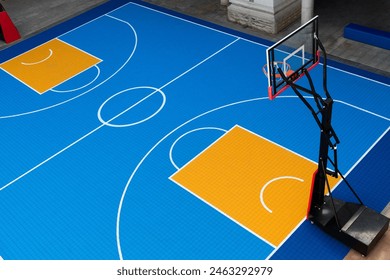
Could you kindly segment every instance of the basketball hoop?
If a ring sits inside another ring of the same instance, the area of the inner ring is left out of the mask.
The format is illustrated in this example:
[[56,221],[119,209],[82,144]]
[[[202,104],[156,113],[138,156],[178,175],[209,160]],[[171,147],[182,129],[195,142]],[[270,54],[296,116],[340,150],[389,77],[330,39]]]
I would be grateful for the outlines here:
[[[274,64],[274,68],[277,69],[279,68],[283,70],[283,72],[287,77],[295,71],[293,71],[291,70],[291,66],[287,63],[280,61],[275,61]],[[262,69],[266,77],[269,78],[268,68],[268,64],[265,64]],[[276,80],[278,80],[282,79],[281,74],[277,73],[273,74],[272,72],[270,75],[275,77]]]

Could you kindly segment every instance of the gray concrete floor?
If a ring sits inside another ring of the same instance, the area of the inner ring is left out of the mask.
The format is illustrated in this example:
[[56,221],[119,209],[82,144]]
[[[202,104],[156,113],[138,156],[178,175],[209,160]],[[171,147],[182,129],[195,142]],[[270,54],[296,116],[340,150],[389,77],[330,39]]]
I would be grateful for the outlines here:
[[[85,11],[105,2],[109,0],[66,0],[0,0],[1,3],[17,28],[23,39],[25,39],[45,30],[57,24],[75,16]],[[0,41],[0,49],[8,47],[3,41]]]
[[[390,77],[390,51],[343,38],[343,27],[349,23],[355,23],[385,31],[390,32],[390,0],[377,0],[373,1],[361,0],[329,0],[325,1],[321,0],[315,0],[314,14],[319,16],[319,35],[331,59],[365,70],[379,74],[383,76]],[[300,25],[300,19],[290,27],[275,35],[269,34],[233,23],[227,20],[227,7],[220,5],[220,0],[144,0],[144,1],[211,22],[236,30],[276,42],[278,40],[282,38]]]
[[[390,260],[390,228],[389,228],[381,239],[377,244],[367,256],[362,256],[361,254],[354,250],[352,250],[346,255],[344,259],[347,260]],[[390,218],[390,202],[381,213],[383,215],[389,218]]]

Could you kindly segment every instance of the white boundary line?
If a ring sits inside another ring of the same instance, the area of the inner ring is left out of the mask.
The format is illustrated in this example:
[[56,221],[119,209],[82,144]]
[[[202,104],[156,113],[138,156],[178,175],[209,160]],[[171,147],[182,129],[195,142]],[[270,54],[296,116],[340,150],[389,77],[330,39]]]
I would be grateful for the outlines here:
[[184,190],[186,191],[198,199],[224,216],[253,235],[265,243],[269,246],[273,248],[277,247],[276,246],[255,232],[245,226],[235,219],[233,218],[223,211],[219,209],[215,206],[193,192],[189,189],[179,183],[175,181],[170,177],[169,179]]
[[[108,81],[124,68],[126,66],[133,56],[137,48],[138,42],[138,37],[136,31],[131,24],[120,19],[107,15],[103,15],[102,17],[105,16],[116,20],[124,23],[128,25],[132,31],[134,35],[135,39],[134,47],[129,56],[126,60],[117,70],[104,80],[98,84],[84,92],[83,92],[78,95],[58,103],[42,108],[27,112],[10,115],[0,116],[0,119],[3,119],[17,117],[32,114],[50,109],[65,104],[82,96],[88,93],[104,84]],[[4,71],[6,71],[4,69],[0,68]]]
[[[137,165],[130,176],[126,184],[118,207],[117,222],[117,228],[116,232],[118,253],[120,260],[123,260],[123,255],[121,246],[120,235],[120,226],[121,212],[124,200],[128,189],[135,175],[140,167],[143,163],[153,151],[155,149],[164,141],[171,135],[178,130],[186,125],[199,118],[211,113],[228,107],[251,102],[255,101],[268,100],[268,97],[261,97],[252,99],[239,101],[218,107],[203,113],[183,123],[171,131],[162,138],[148,151]],[[280,147],[314,163],[314,161],[307,158],[299,154],[264,137],[253,132],[248,130],[250,132],[262,138],[271,142]],[[297,226],[286,238],[278,247],[271,246],[275,248],[268,258],[277,251],[290,236],[297,230],[301,223],[305,222],[305,216]],[[360,159],[345,175],[346,177],[354,168],[368,153],[376,144],[386,133],[390,128],[380,136],[380,137],[371,147]],[[291,98],[298,99],[298,96],[281,96],[284,98]],[[339,182],[335,185],[333,189],[334,189],[343,181],[339,179]],[[174,182],[171,177],[178,172],[179,171],[177,171],[168,178]],[[183,169],[189,162],[182,167]],[[362,110],[364,113],[369,113],[363,110]],[[224,215],[229,218],[225,213]],[[254,232],[248,231],[252,233]],[[259,236],[255,234],[255,236]],[[262,238],[259,239],[263,240]]]
[[[375,80],[375,79],[360,75],[361,74],[358,74],[341,69],[334,66],[327,65],[327,67],[328,67],[341,72],[366,80],[382,85],[390,88],[390,84],[389,84]],[[367,72],[371,73],[372,72],[366,71]],[[323,65],[322,63],[319,64]]]
[[[340,100],[334,99],[336,100],[332,100],[336,103],[339,103],[355,109],[363,112],[369,114],[387,121],[390,121],[390,118],[373,112],[357,106]],[[279,99],[283,99],[294,98],[292,99],[299,98],[296,96],[282,95],[277,97]],[[310,99],[314,99],[314,97],[312,96],[306,96],[306,95],[303,97]]]
[[[239,125],[235,125],[234,127],[239,127],[244,130],[266,141],[271,143],[276,146],[295,155],[315,164],[317,164],[317,162],[306,157],[273,141],[265,137],[247,129]],[[172,175],[172,176],[191,163],[200,156],[209,148],[220,139],[217,139],[202,151],[189,161],[182,167],[178,169],[179,170]],[[241,103],[246,103],[252,101],[257,101],[261,100],[268,99],[268,97],[264,97],[260,98],[251,99],[248,101],[245,100]],[[236,103],[232,103],[232,105],[228,104],[227,106],[223,106],[221,109],[225,107],[229,107],[233,105],[237,105]],[[241,102],[237,103],[240,104]]]
[[[20,179],[24,177],[36,169],[57,156],[63,152],[67,150],[82,140],[86,138],[95,132],[106,126],[105,124],[102,124],[89,132],[83,136],[59,151],[48,158],[27,171],[16,178],[2,187],[1,186],[0,191],[4,190],[5,189]],[[231,45],[235,43],[238,39],[236,39],[236,40],[225,46],[207,57],[186,71],[182,73],[158,89],[161,90],[167,86],[181,77],[185,75],[218,54],[227,48]],[[121,113],[120,113],[113,117],[109,120],[106,122],[108,123],[114,120],[121,115],[123,114]]]
[[243,39],[241,37],[233,35],[233,34],[226,32],[210,27],[206,25],[200,24],[187,19],[182,18],[178,16],[177,16],[154,9],[153,8],[144,6],[137,3],[128,3],[128,5],[132,5],[141,7],[157,13],[165,15],[191,24],[194,25],[207,29],[223,34],[239,39]]
[[[169,151],[169,157],[172,164],[176,169],[177,170],[181,169],[175,162],[173,158],[173,151],[175,147],[175,146],[181,139],[190,134],[194,132],[205,130],[209,130],[220,131],[224,133],[228,132],[229,131],[218,127],[202,127],[200,128],[194,129],[186,132],[178,137],[173,143]],[[210,147],[212,145],[211,143]]]
[[144,156],[136,166],[129,178],[125,186],[119,203],[117,215],[116,232],[117,247],[118,251],[119,259],[123,261],[123,257],[120,238],[120,224],[122,207],[124,202],[127,191],[135,175],[140,167],[143,163],[154,150],[166,139],[175,132],[186,125],[199,118],[208,114],[219,110],[228,107],[257,100],[268,99],[268,97],[261,97],[263,98],[258,98],[236,102],[218,107],[210,110],[192,118],[189,120],[183,123],[168,133],[157,142]]
[[[153,150],[164,140],[170,135],[180,128],[194,120],[200,117],[217,110],[230,106],[252,101],[260,100],[264,99],[268,99],[268,97],[264,97],[262,98],[257,98],[249,100],[241,101],[237,102],[214,109],[200,115],[184,123],[176,128],[161,139],[148,151],[139,163],[131,175],[122,195],[122,197],[119,206],[117,220],[117,238],[118,252],[121,259],[122,259],[122,253],[120,245],[119,229],[120,217],[120,212],[126,192],[131,180],[138,169],[142,163]],[[96,128],[47,159],[9,183],[1,188],[0,187],[0,191],[3,190],[10,185],[31,172],[58,155],[72,146],[76,144],[106,125],[101,125]],[[386,86],[390,86],[390,85],[362,76],[334,67],[331,68],[356,76],[381,84]],[[360,159],[350,170],[348,173],[359,163],[380,140],[387,132],[390,129],[388,128],[382,135]],[[164,85],[161,89],[176,80],[207,60],[206,58],[205,60],[180,75],[173,80]],[[104,16],[108,16],[108,14],[105,14],[73,29],[61,35],[62,36],[80,27],[100,18]],[[224,33],[237,38],[234,42],[230,43],[227,47],[239,40],[240,38],[231,34],[216,30],[219,32]],[[123,7],[130,4],[139,5],[134,3],[128,3],[109,12],[111,13]],[[259,43],[246,39],[243,40],[257,44]],[[188,22],[205,27],[205,26],[188,21]],[[215,30],[211,28],[207,27],[209,29]],[[114,116],[111,120],[115,119]],[[223,50],[223,49],[217,52],[217,53]],[[1,119],[6,117],[0,117]],[[118,70],[115,74],[120,71]],[[146,8],[148,7],[140,6]],[[152,9],[150,10],[157,11]],[[113,18],[115,17],[109,16]]]

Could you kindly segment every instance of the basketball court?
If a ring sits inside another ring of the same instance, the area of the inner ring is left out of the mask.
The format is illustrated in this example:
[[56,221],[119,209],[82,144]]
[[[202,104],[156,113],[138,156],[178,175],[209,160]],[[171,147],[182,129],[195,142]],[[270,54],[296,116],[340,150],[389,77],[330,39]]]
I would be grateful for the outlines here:
[[[320,132],[312,116],[292,90],[287,88],[273,100],[269,100],[269,81],[262,71],[267,62],[266,51],[273,43],[193,19],[140,2],[123,0],[102,5],[87,13],[13,46],[1,54],[0,75],[1,170],[0,184],[0,257],[5,260],[56,259],[96,260],[137,259],[224,259],[343,259],[350,249],[321,231],[306,219],[312,176],[317,167]],[[380,212],[390,200],[388,167],[390,142],[390,79],[367,73],[358,75],[351,67],[330,62],[328,69],[328,89],[334,98],[333,125],[340,139],[338,168],[346,175],[366,205]],[[335,178],[329,181],[335,195],[347,200],[352,198],[341,179]],[[323,83],[320,61],[310,72],[314,83]],[[303,50],[299,48],[288,60]]]

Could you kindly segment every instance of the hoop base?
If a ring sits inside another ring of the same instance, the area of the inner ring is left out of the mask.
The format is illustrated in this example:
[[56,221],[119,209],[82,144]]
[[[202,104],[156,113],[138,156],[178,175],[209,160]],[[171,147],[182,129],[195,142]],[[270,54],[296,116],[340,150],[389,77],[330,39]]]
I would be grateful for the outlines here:
[[[322,208],[313,213],[309,213],[309,220],[322,228],[326,232],[345,244],[366,256],[371,251],[386,232],[389,227],[389,219],[383,215],[363,205],[354,203],[346,202],[333,198],[334,208],[333,207],[331,198],[327,195],[324,200],[324,204]],[[336,221],[336,215],[339,222],[339,226]],[[334,213],[334,209],[336,209],[336,213]]]

